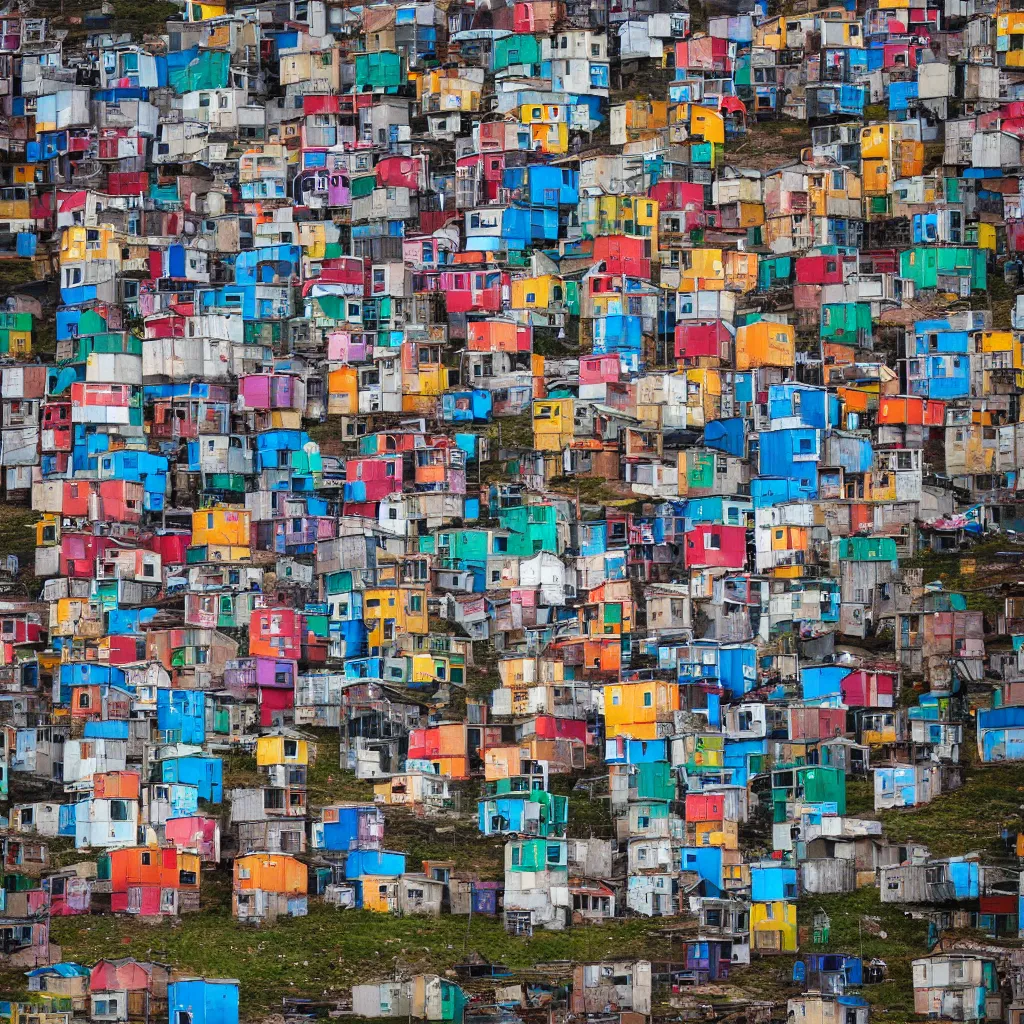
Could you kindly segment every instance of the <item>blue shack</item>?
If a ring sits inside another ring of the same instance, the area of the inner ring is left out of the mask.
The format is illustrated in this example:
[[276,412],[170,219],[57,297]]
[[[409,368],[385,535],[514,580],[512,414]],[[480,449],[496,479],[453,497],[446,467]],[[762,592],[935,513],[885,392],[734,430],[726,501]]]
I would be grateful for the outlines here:
[[985,763],[1024,760],[1024,706],[1010,706],[979,711],[977,715],[977,731],[979,755]]
[[345,879],[358,879],[364,876],[400,876],[406,872],[406,854],[398,852],[370,849],[350,850],[345,866]]
[[798,894],[797,883],[797,869],[778,862],[764,862],[750,865],[751,888],[752,898],[755,902],[768,902],[796,899]]
[[201,745],[205,742],[205,692],[197,690],[179,690],[161,688],[157,689],[157,724],[158,730],[173,737],[174,742]]
[[818,496],[818,463],[821,458],[821,431],[807,426],[775,430],[762,431],[759,436],[759,475],[782,478],[790,482],[789,498],[799,500],[810,500]]
[[704,883],[704,895],[715,897],[722,892],[724,883],[722,859],[722,847],[682,847],[680,854],[680,867],[682,871],[695,873],[700,881]]
[[159,762],[158,768],[160,781],[167,783],[180,783],[195,787],[198,791],[198,798],[213,803],[219,803],[223,801],[222,760],[217,756],[189,755],[182,757],[169,758]]
[[239,1024],[239,981],[230,979],[185,978],[170,983],[167,989],[169,1016],[169,1024]]
[[329,809],[335,820],[326,820],[313,824],[313,847],[335,851],[345,851],[354,850],[358,844],[378,839],[383,835],[384,821],[383,811],[375,805],[368,804],[325,809],[325,820]]

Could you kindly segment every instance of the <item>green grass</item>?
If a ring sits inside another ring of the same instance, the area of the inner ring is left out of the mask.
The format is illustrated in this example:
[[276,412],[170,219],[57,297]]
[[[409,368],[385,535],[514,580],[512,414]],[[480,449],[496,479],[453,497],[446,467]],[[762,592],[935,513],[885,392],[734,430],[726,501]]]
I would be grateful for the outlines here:
[[589,770],[582,773],[552,775],[550,781],[550,792],[567,796],[569,801],[567,835],[571,838],[589,838],[610,839],[616,834],[607,796],[596,795],[591,799],[586,791],[574,789],[576,784],[581,778],[593,778],[601,773],[601,767],[593,767]]
[[267,779],[259,773],[254,755],[239,751],[234,751],[222,755],[223,788],[225,792],[237,788],[249,788],[262,787]]
[[868,815],[873,817],[874,805],[873,783],[871,779],[857,778],[848,777],[846,781],[846,815],[853,817],[861,817]]
[[56,336],[56,320],[48,316],[34,318],[32,336],[32,356],[38,356],[45,362],[52,362],[55,357],[57,341]]
[[314,808],[339,802],[373,802],[373,784],[369,781],[356,778],[354,772],[340,769],[340,741],[337,731],[333,729],[303,729],[313,736],[316,746],[316,759],[307,772],[307,798],[309,806]]
[[471,783],[462,787],[462,818],[452,815],[420,817],[397,808],[387,808],[384,843],[387,848],[403,852],[407,855],[407,871],[414,872],[422,871],[422,862],[426,860],[453,860],[459,871],[474,872],[481,880],[502,881],[504,877],[504,839],[500,837],[487,837],[480,833],[475,816],[477,805],[478,787]]
[[8,554],[16,554],[19,560],[18,586],[8,595],[12,599],[37,598],[41,583],[34,577],[35,561],[35,525],[40,518],[39,513],[23,506],[0,502],[0,558],[5,559]]
[[[1024,774],[1019,765],[968,765],[966,783],[958,790],[942,795],[918,809],[888,810],[879,814],[885,836],[896,842],[914,841],[926,844],[934,856],[957,856],[976,850],[1000,853],[1004,850],[1000,835],[1003,826],[1015,831],[1024,827]],[[969,758],[973,735],[967,735],[961,749]]]
[[23,506],[4,503],[0,503],[0,551],[3,555],[14,554],[18,555],[23,568],[27,565],[31,568],[36,547],[35,542],[35,525],[41,517],[39,513]]
[[516,415],[499,417],[487,427],[487,434],[491,441],[492,458],[498,458],[499,438],[501,447],[512,448],[532,448],[534,443],[532,407]]
[[25,258],[5,258],[0,260],[0,290],[4,297],[11,295],[20,287],[35,282],[37,279],[33,260]]
[[121,31],[127,31],[138,37],[148,34],[164,34],[166,21],[180,13],[180,5],[163,0],[114,0],[113,8],[112,26]]
[[[887,1022],[913,1017],[912,960],[927,954],[927,925],[905,916],[901,907],[881,904],[877,888],[869,886],[850,893],[805,897],[798,902],[797,917],[800,934],[800,953],[833,952],[885,960],[889,977],[881,984],[864,987],[856,991],[872,1004],[872,1017],[883,1013]],[[772,1000],[784,1006],[786,999],[801,992],[803,987],[792,983],[793,963],[799,957],[789,954],[752,959],[751,965],[731,970],[729,982],[751,998]],[[812,942],[812,921],[817,910],[824,910],[831,920],[828,942],[818,944]]]
[[[303,728],[302,732],[310,735],[316,748],[316,757],[307,774],[307,800],[310,807],[316,809],[326,805],[344,802],[373,802],[373,782],[356,778],[355,773],[340,768],[340,742],[336,730]],[[262,787],[266,778],[258,771],[255,755],[239,750],[223,755],[224,789]]]
[[480,652],[474,652],[475,665],[467,671],[466,684],[466,697],[478,700],[489,698],[493,690],[501,688],[501,678],[496,666],[496,659],[492,662],[486,662],[482,660]]
[[612,485],[605,478],[574,476],[559,476],[551,479],[547,484],[550,490],[559,492],[573,499],[578,495],[581,505],[612,505],[619,508],[635,505],[638,512],[641,501],[632,496],[626,484]]
[[[998,588],[1001,583],[1016,581],[1020,576],[1022,564],[1020,559],[997,560],[999,551],[1024,550],[1010,542],[1006,537],[987,539],[965,549],[963,553],[942,554],[924,551],[901,564],[906,568],[923,568],[923,584],[940,581],[947,590],[963,593],[969,610],[979,610],[984,613],[989,631],[996,628],[996,618],[1004,609],[1004,597]],[[962,562],[964,558],[976,560],[975,573],[962,573]]]
[[[881,904],[878,889],[870,885],[850,893],[805,898],[798,903],[798,922],[809,927],[801,947],[802,952],[840,952],[862,956],[865,962],[873,958],[884,959],[888,968],[888,979],[880,985],[866,986],[859,992],[872,1004],[873,1015],[881,1011],[891,1020],[913,1014],[912,960],[927,954],[927,923],[905,916],[902,906]],[[810,927],[815,912],[822,908],[830,917],[829,942],[820,945],[812,943]]]
[[238,924],[229,915],[229,881],[203,878],[203,910],[174,922],[149,926],[122,917],[66,918],[53,920],[52,940],[62,945],[64,958],[92,964],[102,956],[131,956],[168,962],[185,971],[195,971],[209,977],[236,977],[241,983],[242,1013],[246,1020],[280,1008],[282,996],[337,998],[353,984],[386,979],[395,971],[443,973],[470,951],[520,970],[549,960],[594,960],[609,957],[664,957],[666,945],[654,935],[660,925],[649,921],[629,921],[602,926],[541,933],[528,940],[507,936],[499,919],[483,917],[397,918],[365,911],[339,911],[310,899],[310,914],[304,918],[280,920],[271,928],[261,929]]

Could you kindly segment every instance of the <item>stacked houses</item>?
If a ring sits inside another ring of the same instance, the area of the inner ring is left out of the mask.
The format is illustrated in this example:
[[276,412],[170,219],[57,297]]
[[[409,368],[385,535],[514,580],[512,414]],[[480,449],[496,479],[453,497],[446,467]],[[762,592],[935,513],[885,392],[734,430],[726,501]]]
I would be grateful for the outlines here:
[[[521,986],[506,966],[466,959],[446,972],[363,979],[343,1008],[359,1016],[457,1022],[493,1006],[634,1023],[686,991],[738,978],[760,957],[789,956],[794,990],[748,1013],[868,1024],[867,986],[885,979],[884,966],[832,947],[824,902],[869,889],[928,926],[932,955],[914,959],[908,1003],[920,1017],[1024,1022],[1024,962],[1006,951],[1024,932],[1024,821],[1008,806],[955,845],[888,836],[885,823],[928,812],[981,773],[1024,760],[1024,591],[1018,581],[1024,513],[1024,159],[1024,15],[1007,3],[896,0],[688,6],[684,0],[460,0],[359,6],[334,0],[227,5],[203,0],[154,23],[107,6],[75,13],[23,6],[0,14],[0,511],[12,524],[0,546],[0,955],[43,998],[0,1003],[10,1023],[239,1021],[239,981],[193,977],[181,966],[111,956],[90,967],[65,959],[55,939],[96,914],[176,923],[215,905],[241,929],[326,912],[437,916],[478,915],[518,939],[635,919],[670,936],[665,960],[576,961]],[[445,836],[452,856],[422,856],[409,831]],[[465,857],[468,833],[490,865]]]

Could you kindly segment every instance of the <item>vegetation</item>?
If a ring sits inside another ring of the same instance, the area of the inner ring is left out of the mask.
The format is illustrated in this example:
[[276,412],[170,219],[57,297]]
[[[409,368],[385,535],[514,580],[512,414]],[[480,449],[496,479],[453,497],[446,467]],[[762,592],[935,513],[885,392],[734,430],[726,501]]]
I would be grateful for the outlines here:
[[[208,975],[240,979],[245,1020],[279,1010],[283,996],[332,1000],[341,998],[352,984],[423,972],[444,973],[471,951],[520,971],[551,961],[592,961],[610,957],[679,958],[681,951],[666,940],[664,920],[633,919],[516,939],[506,934],[498,917],[399,918],[363,911],[338,911],[312,898],[307,918],[281,919],[270,930],[237,923],[230,915],[231,874],[221,871],[204,875],[200,913],[157,924],[110,916],[54,919],[51,934],[65,958],[87,963],[114,954],[164,961]],[[881,904],[878,889],[870,885],[849,893],[803,898],[798,905],[801,953],[843,952],[886,961],[887,980],[860,990],[878,1015],[895,1024],[913,1019],[911,961],[928,953],[927,924],[907,916],[901,906]],[[887,838],[926,842],[936,855],[949,856],[980,848],[1002,852],[1001,829],[1024,827],[1024,778],[1014,766],[971,765],[965,786],[918,809],[872,813],[870,784],[864,780],[848,781],[849,813],[881,818]],[[463,816],[424,819],[396,808],[388,809],[387,847],[407,852],[410,871],[419,869],[421,860],[452,860],[485,880],[502,878],[503,841],[479,835],[471,810],[478,790],[471,784],[465,785]],[[758,958],[750,965],[736,970],[714,999],[729,997],[784,1000],[800,991],[792,982],[794,955]],[[370,786],[338,768],[338,738],[332,730],[316,730],[318,756],[309,777],[311,805],[371,797]],[[598,785],[591,799],[585,791],[589,777],[553,776],[552,790],[570,795],[571,836],[611,836],[613,825]],[[225,784],[243,785],[258,777],[254,758],[241,752],[228,755],[225,766]],[[814,944],[813,919],[820,910],[830,918],[828,941]],[[0,975],[0,986],[11,993],[24,983],[18,974]],[[969,761],[970,738],[963,745]]]
[[336,729],[310,729],[303,730],[312,734],[316,745],[316,759],[307,772],[307,799],[310,806],[317,807],[334,803],[353,801],[373,802],[373,784],[366,780],[357,779],[354,772],[340,769],[340,738]]
[[491,442],[492,456],[497,457],[498,447],[515,448],[533,448],[534,438],[532,408],[528,408],[522,412],[513,416],[505,416],[495,420],[487,429],[487,434]]
[[810,925],[816,912],[823,910],[829,917],[829,937],[826,943],[815,945],[809,930],[801,947],[804,952],[844,952],[861,956],[866,962],[875,958],[884,960],[887,966],[887,980],[882,984],[864,987],[861,993],[872,1005],[874,1014],[882,1010],[891,1021],[913,1015],[912,960],[928,953],[926,922],[909,917],[899,905],[882,905],[876,886],[866,886],[851,893],[805,898],[798,906],[798,920]]
[[[576,340],[565,333],[565,337],[559,337],[557,329],[546,327],[534,327],[534,353],[552,359],[564,359],[579,355],[579,346]],[[577,334],[579,322],[576,318],[572,318],[569,327],[573,334]]]
[[231,789],[262,787],[267,779],[258,772],[255,756],[243,751],[234,751],[230,753],[221,755],[223,764],[222,771],[223,787],[226,795]]
[[114,0],[113,7],[112,27],[119,31],[129,32],[137,39],[145,35],[163,33],[166,20],[180,13],[180,6],[167,0]]
[[183,916],[179,922],[147,926],[123,917],[63,918],[53,920],[52,938],[61,945],[64,958],[92,964],[102,956],[119,955],[169,962],[186,971],[195,971],[211,977],[233,977],[241,981],[242,1013],[247,1019],[280,1008],[282,997],[339,998],[352,984],[421,972],[443,973],[471,951],[521,970],[543,962],[572,959],[582,961],[612,957],[665,957],[665,945],[657,940],[654,922],[634,921],[539,934],[529,939],[509,937],[498,918],[449,916],[398,918],[366,911],[338,910],[312,900],[308,917],[279,920],[272,928],[260,929],[237,923],[230,915],[230,882],[226,875],[203,879],[203,909],[197,914]]
[[13,257],[0,259],[0,295],[5,298],[13,294],[16,290],[37,280],[34,262],[30,259]]
[[29,508],[0,502],[0,551],[5,555],[16,554],[23,566],[33,564],[35,549],[35,525],[40,517],[39,513]]
[[852,817],[862,817],[866,816],[873,817],[874,799],[873,784],[871,779],[859,778],[847,778],[846,785],[846,813]]
[[[1002,584],[1014,582],[1020,578],[1024,562],[1024,546],[1014,544],[1004,535],[991,539],[985,538],[966,548],[963,554],[955,552],[947,554],[923,551],[905,563],[907,568],[922,568],[924,584],[939,580],[947,590],[963,593],[969,610],[979,610],[984,613],[990,630],[994,630],[997,616],[1003,611],[1004,603],[1000,588]],[[974,560],[976,566],[984,566],[984,572],[964,572],[964,558]],[[1001,560],[998,552],[1018,552],[1020,557],[1007,557]]]
[[[459,871],[474,873],[482,880],[501,881],[504,877],[504,838],[483,836],[479,831],[475,816],[422,818],[396,808],[388,808],[385,829],[385,846],[406,853],[408,870],[412,872],[420,871],[424,860],[454,861]],[[476,811],[476,793],[465,793],[463,810]]]
[[[610,812],[606,778],[598,779],[602,772],[597,768],[584,775],[577,774],[552,776],[550,782],[550,792],[567,796],[569,800],[569,816],[567,835],[571,838],[612,838],[615,834],[615,827]],[[591,791],[590,782],[594,783]]]
[[[965,784],[958,790],[944,795],[917,809],[883,811],[879,814],[886,837],[899,842],[912,841],[925,843],[935,856],[955,856],[977,850],[1004,853],[1001,831],[1005,826],[1014,833],[1024,827],[1024,774],[1017,765],[969,765]],[[962,753],[971,741],[965,738]]]
[[22,506],[5,503],[0,503],[0,558],[5,559],[10,554],[16,555],[19,561],[19,570],[16,580],[17,586],[11,596],[18,599],[30,598],[36,599],[40,588],[40,582],[34,577],[35,557],[35,532],[34,528],[40,517],[38,512]]
[[743,166],[764,170],[770,170],[789,163],[798,157],[801,150],[810,145],[810,131],[808,122],[785,118],[762,121],[749,121],[745,135],[740,137],[736,146],[729,145],[729,159],[739,161]]

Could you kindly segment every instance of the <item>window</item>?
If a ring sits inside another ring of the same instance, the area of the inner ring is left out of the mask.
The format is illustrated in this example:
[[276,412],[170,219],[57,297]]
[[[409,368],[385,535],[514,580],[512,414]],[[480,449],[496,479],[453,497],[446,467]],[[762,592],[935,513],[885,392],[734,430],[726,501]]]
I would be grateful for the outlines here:
[[645,691],[643,695],[643,707],[652,707],[653,703],[653,694],[649,691]]
[[532,911],[508,911],[506,914],[506,926],[509,933],[514,935],[523,936],[528,936],[532,935]]
[[126,800],[113,800],[110,804],[110,817],[112,821],[129,821],[128,810],[128,805]]

